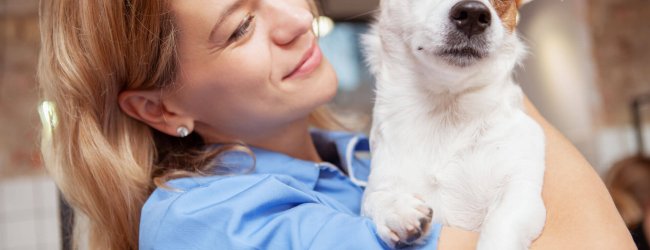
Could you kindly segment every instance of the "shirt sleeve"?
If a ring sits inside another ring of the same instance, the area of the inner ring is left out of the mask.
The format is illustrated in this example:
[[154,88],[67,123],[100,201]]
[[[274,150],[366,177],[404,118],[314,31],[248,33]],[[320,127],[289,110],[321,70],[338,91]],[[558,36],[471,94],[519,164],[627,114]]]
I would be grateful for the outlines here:
[[[145,218],[141,224],[141,249],[389,249],[377,235],[375,227],[371,220],[340,209],[336,202],[303,189],[297,181],[279,176],[266,176],[262,178],[227,178],[204,187],[194,188],[175,197],[166,199],[168,206],[148,202],[143,209],[143,218],[148,216],[144,213],[163,215],[159,218]],[[434,225],[428,244],[416,248],[421,249],[436,249],[440,228]],[[164,213],[152,211],[163,208]]]

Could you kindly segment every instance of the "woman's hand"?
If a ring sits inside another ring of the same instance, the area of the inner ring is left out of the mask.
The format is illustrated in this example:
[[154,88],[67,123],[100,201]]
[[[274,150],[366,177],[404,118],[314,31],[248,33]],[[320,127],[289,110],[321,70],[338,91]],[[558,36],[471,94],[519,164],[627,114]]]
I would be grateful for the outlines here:
[[[637,249],[604,184],[593,168],[567,139],[544,119],[527,98],[525,102],[526,112],[543,127],[546,138],[546,168],[543,191],[543,197],[547,211],[547,220],[543,231],[539,238],[533,242],[531,249],[553,250],[558,249]],[[439,250],[458,249],[475,249],[479,234],[446,227],[442,229],[439,245]]]

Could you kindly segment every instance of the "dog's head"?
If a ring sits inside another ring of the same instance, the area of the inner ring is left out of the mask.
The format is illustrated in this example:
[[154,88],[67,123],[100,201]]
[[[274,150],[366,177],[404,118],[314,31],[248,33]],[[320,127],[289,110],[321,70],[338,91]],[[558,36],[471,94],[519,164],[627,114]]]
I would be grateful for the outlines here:
[[520,56],[523,49],[515,31],[518,20],[519,8],[532,0],[381,0],[381,15],[379,19],[379,29],[391,33],[391,40],[401,40],[406,46],[421,63],[440,63],[459,68],[470,67],[481,63],[510,62],[513,66]]

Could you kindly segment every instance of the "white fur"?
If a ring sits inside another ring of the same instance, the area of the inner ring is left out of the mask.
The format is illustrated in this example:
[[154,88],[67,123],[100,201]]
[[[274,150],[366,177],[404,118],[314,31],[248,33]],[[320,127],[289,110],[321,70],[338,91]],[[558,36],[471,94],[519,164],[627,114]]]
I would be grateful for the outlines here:
[[506,30],[488,0],[480,0],[492,10],[492,26],[486,31],[487,45],[487,56],[462,66],[451,64],[434,53],[441,47],[446,46],[445,35],[454,28],[448,19],[449,11],[460,0],[382,0],[378,20],[364,40],[371,68],[377,79],[377,93],[371,137],[373,165],[362,208],[363,214],[373,219],[383,240],[393,245],[397,236],[403,241],[409,228],[419,225],[418,220],[427,215],[421,206],[426,205],[433,209],[433,222],[467,230],[481,232],[477,249],[507,250],[512,249],[526,249],[541,231],[545,222],[545,209],[541,195],[544,171],[544,136],[541,127],[523,112],[523,94],[512,78],[512,71],[526,50],[515,33]]

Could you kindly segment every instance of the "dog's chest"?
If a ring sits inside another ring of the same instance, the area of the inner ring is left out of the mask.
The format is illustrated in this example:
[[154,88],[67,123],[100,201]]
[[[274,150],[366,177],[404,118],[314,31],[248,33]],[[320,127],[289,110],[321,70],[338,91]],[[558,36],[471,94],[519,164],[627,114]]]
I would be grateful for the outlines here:
[[517,140],[509,135],[506,129],[501,124],[497,127],[487,127],[478,125],[460,130],[439,130],[431,139],[433,143],[423,144],[418,150],[410,149],[412,157],[407,165],[414,166],[408,170],[409,180],[416,180],[411,185],[416,193],[425,194],[427,202],[435,212],[434,221],[461,228],[466,230],[479,231],[485,217],[502,192],[503,187],[517,170],[504,163],[513,162],[506,146],[513,144],[511,140]]
[[475,158],[465,157],[465,159],[451,159],[446,162],[442,162],[440,166],[436,168],[423,169],[423,182],[418,193],[425,193],[427,202],[435,212],[434,221],[448,225],[472,231],[480,231],[482,224],[488,213],[499,198],[508,179],[507,171],[500,169],[494,164],[487,163],[479,157]]

